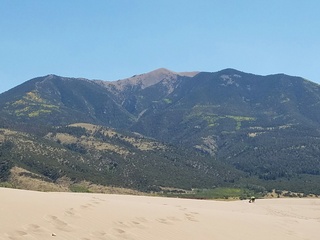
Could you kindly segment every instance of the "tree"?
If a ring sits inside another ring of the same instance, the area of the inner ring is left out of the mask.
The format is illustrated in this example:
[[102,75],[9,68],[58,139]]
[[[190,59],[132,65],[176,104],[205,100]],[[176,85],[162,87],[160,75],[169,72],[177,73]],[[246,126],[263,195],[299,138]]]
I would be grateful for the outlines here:
[[0,160],[0,182],[2,182],[7,181],[10,175],[10,171],[12,167],[12,162],[8,160]]

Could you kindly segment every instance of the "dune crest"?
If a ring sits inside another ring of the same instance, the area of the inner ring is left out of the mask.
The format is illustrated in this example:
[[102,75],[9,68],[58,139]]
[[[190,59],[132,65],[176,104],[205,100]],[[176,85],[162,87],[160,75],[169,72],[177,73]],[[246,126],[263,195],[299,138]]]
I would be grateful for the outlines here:
[[0,213],[0,240],[37,239],[41,240],[52,239],[63,239],[67,240],[76,239],[86,240],[117,239],[125,239],[129,240],[148,239],[156,240],[171,239],[180,240],[208,239],[230,240],[228,239],[291,240],[307,239],[314,240],[319,238],[320,214],[320,199],[272,199],[258,200],[251,205],[246,201],[236,201],[230,202],[178,199],[140,196],[74,193],[47,193],[0,188]]

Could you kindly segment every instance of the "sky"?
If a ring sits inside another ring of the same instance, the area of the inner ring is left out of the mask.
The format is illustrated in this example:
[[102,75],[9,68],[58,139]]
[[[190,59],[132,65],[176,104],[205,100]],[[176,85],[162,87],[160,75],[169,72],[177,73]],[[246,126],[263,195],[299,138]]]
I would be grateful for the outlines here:
[[228,68],[232,68],[245,72],[263,75],[279,73],[302,77],[320,84],[320,1],[316,0],[0,0],[0,93],[36,77],[52,74],[68,77],[80,77],[90,79],[117,80],[163,68],[178,72],[189,71],[202,71],[213,72]]

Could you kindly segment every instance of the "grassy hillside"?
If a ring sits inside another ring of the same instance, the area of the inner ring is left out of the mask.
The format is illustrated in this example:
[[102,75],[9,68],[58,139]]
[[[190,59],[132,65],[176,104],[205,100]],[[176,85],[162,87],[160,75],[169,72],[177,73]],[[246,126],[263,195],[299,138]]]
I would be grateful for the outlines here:
[[68,126],[54,128],[53,132],[49,132],[43,137],[38,137],[26,133],[5,129],[1,129],[2,143],[2,161],[10,158],[10,166],[18,166],[37,174],[40,174],[53,183],[66,176],[73,182],[89,181],[96,184],[123,187],[148,191],[156,191],[162,186],[190,189],[196,187],[214,187],[233,182],[240,177],[241,173],[227,165],[184,149],[179,149],[136,134],[127,134],[118,132],[112,129],[90,124],[73,124]]

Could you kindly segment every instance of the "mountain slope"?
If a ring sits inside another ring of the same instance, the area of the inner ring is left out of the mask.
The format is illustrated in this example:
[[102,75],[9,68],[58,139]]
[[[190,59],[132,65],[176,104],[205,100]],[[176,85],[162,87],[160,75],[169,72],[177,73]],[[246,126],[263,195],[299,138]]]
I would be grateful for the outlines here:
[[178,76],[187,76],[192,77],[199,73],[200,72],[179,72],[181,73],[174,72],[164,68],[160,68],[145,74],[135,75],[129,78],[112,82],[99,81],[95,81],[98,83],[106,87],[118,92],[122,91],[127,88],[131,88],[133,87],[137,88],[144,89],[160,82],[164,80],[168,81],[170,80],[174,81],[177,77]]
[[56,128],[43,137],[39,137],[26,133],[4,129],[0,129],[0,162],[10,160],[15,165],[44,176],[43,178],[55,182],[61,178],[67,177],[76,182],[86,180],[98,184],[133,188],[143,190],[157,189],[162,186],[167,187],[176,187],[188,189],[204,186],[209,187],[224,185],[228,182],[233,182],[243,174],[229,166],[184,149],[180,149],[134,134],[126,134],[118,132],[113,129],[95,125],[82,123]]
[[[265,180],[274,180],[282,178],[294,178],[301,174],[319,175],[320,162],[317,156],[320,152],[318,147],[320,143],[319,121],[320,113],[320,97],[318,85],[300,78],[287,76],[282,74],[266,76],[258,76],[228,69],[215,73],[200,73],[194,77],[181,79],[176,89],[160,101],[154,102],[132,127],[131,130],[168,142],[194,148],[207,153],[224,162],[230,163],[238,169]],[[153,90],[158,89],[155,84]]]
[[[173,142],[183,142],[187,143],[197,135],[204,137],[219,135],[223,132],[237,133],[239,130],[248,129],[254,127],[274,127],[286,125],[294,126],[303,125],[307,127],[318,127],[320,118],[319,105],[320,101],[319,86],[315,84],[299,78],[282,75],[274,75],[265,77],[242,73],[238,71],[229,69],[216,73],[201,73],[192,78],[181,78],[179,84],[174,91],[167,95],[160,101],[154,102],[143,115],[138,122],[133,125],[132,129],[149,136],[160,138],[161,140]],[[152,122],[158,122],[158,128],[153,128]],[[157,85],[152,89],[160,89]],[[166,134],[169,132],[173,133],[170,135]]]
[[[51,142],[60,142],[64,148],[86,155],[91,151],[90,144],[83,144],[81,136],[69,137],[73,142],[67,143],[60,139],[61,134],[54,133],[57,126],[63,127],[69,124],[82,122],[115,128],[121,132],[134,132],[153,140],[172,147],[168,154],[157,148],[144,155],[143,151],[138,154],[120,158],[124,167],[115,174],[112,181],[118,182],[125,177],[124,172],[134,169],[134,174],[124,184],[129,186],[150,186],[169,185],[173,183],[177,186],[210,186],[234,181],[238,183],[244,182],[271,187],[280,186],[294,189],[308,181],[309,192],[316,188],[320,193],[320,188],[315,186],[320,177],[320,162],[317,156],[320,154],[320,86],[302,78],[281,74],[262,76],[242,72],[232,69],[227,69],[217,72],[203,72],[177,73],[164,69],[159,69],[152,72],[113,82],[93,81],[84,79],[66,78],[51,75],[33,79],[7,92],[0,95],[0,123],[3,128],[18,130],[35,134]],[[102,141],[101,146],[120,143],[123,152],[135,152],[132,144],[117,138],[106,138],[99,134],[107,143]],[[152,180],[165,168],[168,174],[165,181],[159,182]],[[87,164],[98,158],[89,156]],[[203,174],[209,169],[214,172],[208,175]],[[109,148],[106,154],[115,154]],[[182,171],[178,178],[174,178],[179,171]],[[296,186],[292,186],[289,182],[297,182]],[[90,143],[87,135],[85,142]],[[102,167],[108,170],[108,164]],[[136,164],[142,167],[135,169]],[[189,184],[190,176],[193,181]],[[212,169],[210,164],[215,164]],[[234,177],[229,177],[228,172]]]
[[[175,72],[162,68],[160,68],[151,72],[134,76],[130,78],[125,79],[111,82],[99,81],[94,81],[104,87],[113,94],[115,100],[123,107],[128,111],[138,117],[149,107],[151,102],[157,101],[162,98],[171,93],[176,87],[178,83],[178,78],[185,76],[192,77],[200,72],[185,72],[179,73]],[[152,89],[156,86],[157,90],[152,92]]]
[[118,127],[129,126],[133,120],[133,116],[115,102],[103,88],[91,81],[85,79],[65,78],[53,75],[33,79],[0,95],[0,100],[1,114],[11,121],[19,123],[32,123],[36,122],[41,125],[62,125],[74,122],[88,122]]

